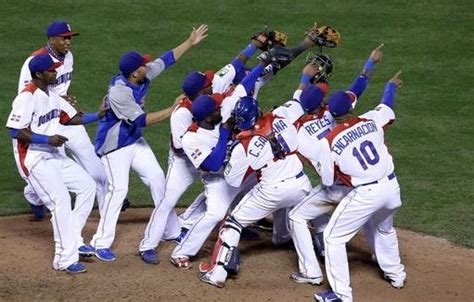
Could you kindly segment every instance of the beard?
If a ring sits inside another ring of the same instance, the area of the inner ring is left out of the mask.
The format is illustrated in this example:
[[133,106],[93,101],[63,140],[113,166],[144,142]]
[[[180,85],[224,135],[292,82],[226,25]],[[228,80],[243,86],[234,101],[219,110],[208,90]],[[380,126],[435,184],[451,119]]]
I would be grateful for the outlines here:
[[212,125],[217,125],[221,123],[223,118],[222,117],[220,113],[220,112],[217,114],[213,115],[211,121],[214,124]]

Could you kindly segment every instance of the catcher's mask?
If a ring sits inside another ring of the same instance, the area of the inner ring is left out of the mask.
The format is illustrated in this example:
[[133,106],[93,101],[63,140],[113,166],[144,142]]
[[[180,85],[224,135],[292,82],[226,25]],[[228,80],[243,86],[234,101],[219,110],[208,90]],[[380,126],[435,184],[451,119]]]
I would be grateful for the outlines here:
[[333,68],[333,64],[332,60],[328,55],[324,54],[318,54],[316,55],[308,56],[306,60],[306,64],[311,63],[309,62],[314,62],[319,66],[319,70],[317,74],[311,79],[311,83],[326,82],[329,77],[331,76]]
[[234,112],[236,119],[236,125],[239,130],[246,130],[254,126],[256,122],[259,112],[258,102],[250,96],[246,96],[241,98],[240,98],[235,107]]

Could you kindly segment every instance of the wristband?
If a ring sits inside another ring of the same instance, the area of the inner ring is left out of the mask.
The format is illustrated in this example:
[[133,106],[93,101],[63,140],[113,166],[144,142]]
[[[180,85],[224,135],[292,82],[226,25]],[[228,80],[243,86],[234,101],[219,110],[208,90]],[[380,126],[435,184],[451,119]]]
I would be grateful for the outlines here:
[[37,144],[49,144],[49,142],[50,136],[34,133],[32,133],[31,138],[31,142]]
[[241,54],[247,57],[247,58],[251,58],[255,53],[257,49],[255,45],[251,44],[249,44],[242,52]]
[[307,74],[303,74],[301,77],[300,82],[303,84],[309,84],[312,77],[312,76]]
[[366,62],[363,68],[363,70],[369,71],[373,70],[374,67],[376,63],[370,58],[366,61]]

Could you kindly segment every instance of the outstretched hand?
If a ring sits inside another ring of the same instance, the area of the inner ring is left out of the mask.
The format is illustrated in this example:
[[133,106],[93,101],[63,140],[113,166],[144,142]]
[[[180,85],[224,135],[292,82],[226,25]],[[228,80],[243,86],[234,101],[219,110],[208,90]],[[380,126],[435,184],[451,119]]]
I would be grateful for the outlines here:
[[382,61],[383,57],[383,50],[384,44],[382,43],[371,52],[370,59],[371,59],[375,62],[373,63],[378,63]]
[[388,81],[392,83],[393,83],[399,88],[401,88],[403,86],[403,82],[401,78],[400,80],[400,76],[402,72],[400,71],[399,71]]
[[208,25],[206,24],[201,24],[197,29],[193,27],[193,31],[191,33],[189,37],[190,44],[193,45],[193,46],[198,44],[209,35],[207,33],[208,29]]

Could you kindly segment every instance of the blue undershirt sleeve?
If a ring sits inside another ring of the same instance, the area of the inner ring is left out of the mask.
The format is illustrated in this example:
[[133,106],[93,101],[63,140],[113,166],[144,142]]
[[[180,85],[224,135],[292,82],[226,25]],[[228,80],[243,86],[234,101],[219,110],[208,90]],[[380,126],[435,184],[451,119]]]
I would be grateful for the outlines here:
[[396,90],[396,86],[394,83],[390,82],[388,82],[385,87],[385,88],[382,99],[381,100],[381,104],[384,104],[393,109],[395,97]]
[[[253,44],[249,44],[240,54],[246,56],[247,58],[251,58],[255,53],[257,49]],[[232,59],[231,65],[233,65],[236,71],[236,73],[239,73],[244,66],[245,65],[237,56],[233,61]]]
[[223,165],[225,159],[226,153],[227,142],[230,135],[230,130],[226,128],[221,127],[219,131],[220,132],[218,142],[211,152],[201,164],[200,167],[205,170],[210,171],[216,172],[220,170]]
[[257,80],[262,73],[265,67],[263,64],[258,64],[248,75],[244,77],[240,84],[243,85],[248,95],[250,94],[250,93],[253,89]]
[[369,78],[366,75],[360,74],[354,81],[351,86],[349,90],[355,93],[357,97],[358,98],[359,98],[365,90],[369,82]]

